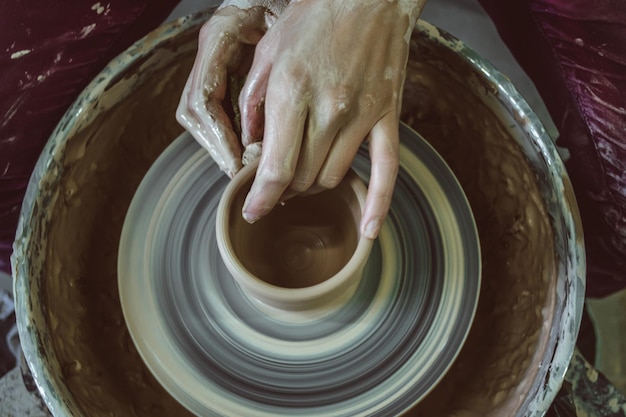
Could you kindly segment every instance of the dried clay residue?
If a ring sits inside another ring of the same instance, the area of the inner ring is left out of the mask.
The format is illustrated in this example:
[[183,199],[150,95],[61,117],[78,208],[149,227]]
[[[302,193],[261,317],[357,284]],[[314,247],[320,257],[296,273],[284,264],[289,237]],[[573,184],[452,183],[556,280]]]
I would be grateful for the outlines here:
[[[410,60],[405,88],[402,119],[423,135],[442,155],[461,183],[474,213],[481,243],[483,277],[480,298],[475,320],[463,349],[449,372],[428,397],[416,407],[410,415],[417,416],[493,417],[515,415],[529,391],[537,370],[537,363],[545,347],[547,332],[541,330],[550,323],[554,305],[555,258],[552,232],[545,206],[532,169],[518,145],[495,116],[464,83],[463,65],[447,66],[444,51],[435,51],[438,65],[432,66],[422,61],[431,51],[419,48],[413,52],[420,60]],[[490,89],[480,87],[480,94],[492,94]]]
[[[72,396],[65,401],[86,416],[129,416],[133,417],[184,416],[192,415],[163,389],[143,363],[126,328],[118,294],[117,277],[117,260],[118,244],[125,215],[133,195],[143,176],[155,159],[182,130],[174,118],[177,100],[194,58],[189,55],[164,68],[136,87],[131,79],[116,79],[123,88],[109,87],[97,103],[86,103],[103,110],[69,141],[62,158],[64,169],[59,188],[60,197],[51,209],[53,222],[50,226],[44,288],[47,311],[47,327],[53,338],[54,350],[60,366],[60,383],[67,386]],[[118,94],[126,94],[129,88],[135,90],[117,105]]]

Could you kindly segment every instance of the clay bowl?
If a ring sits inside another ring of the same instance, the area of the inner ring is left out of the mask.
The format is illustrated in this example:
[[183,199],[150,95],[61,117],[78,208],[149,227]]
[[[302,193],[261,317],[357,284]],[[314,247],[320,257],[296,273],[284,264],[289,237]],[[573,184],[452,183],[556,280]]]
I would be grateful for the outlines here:
[[[480,299],[469,335],[450,370],[408,415],[542,416],[557,394],[572,354],[582,311],[585,267],[582,234],[574,196],[561,160],[540,122],[507,79],[460,41],[421,21],[413,36],[405,86],[402,120],[414,127],[437,149],[457,176],[471,206],[480,238],[482,261],[482,279]],[[23,207],[12,258],[18,327],[24,353],[39,389],[52,413],[57,417],[91,415],[190,415],[154,379],[137,352],[127,330],[121,310],[117,284],[118,244],[127,210],[140,182],[154,161],[182,131],[173,117],[178,100],[195,55],[197,32],[211,11],[180,20],[154,32],[116,59],[88,86],[54,131],[33,172]],[[542,226],[530,228],[530,218]]]
[[216,222],[216,236],[221,257],[233,277],[251,298],[276,309],[288,311],[326,310],[337,308],[353,295],[359,283],[374,242],[360,236],[359,227],[367,190],[362,180],[351,170],[337,188],[312,195],[293,198],[276,208],[267,216],[252,224],[246,223],[241,214],[245,198],[252,184],[258,163],[247,164],[225,188],[218,207]]

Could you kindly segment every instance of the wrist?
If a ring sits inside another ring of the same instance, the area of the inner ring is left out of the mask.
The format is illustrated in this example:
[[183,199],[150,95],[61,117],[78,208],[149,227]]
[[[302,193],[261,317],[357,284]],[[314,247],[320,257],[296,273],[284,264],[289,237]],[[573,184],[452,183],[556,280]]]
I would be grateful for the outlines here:
[[409,17],[409,23],[412,28],[416,23],[422,10],[426,3],[426,0],[396,0],[398,5],[403,13]]
[[279,15],[289,3],[289,0],[224,0],[218,8],[221,9],[229,6],[233,6],[242,9],[249,9],[255,7],[263,7],[269,12],[275,15]]

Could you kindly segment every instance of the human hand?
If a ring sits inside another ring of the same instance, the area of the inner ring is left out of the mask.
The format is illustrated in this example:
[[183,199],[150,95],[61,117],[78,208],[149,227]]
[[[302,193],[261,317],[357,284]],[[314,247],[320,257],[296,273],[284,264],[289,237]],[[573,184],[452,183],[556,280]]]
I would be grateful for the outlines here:
[[254,47],[287,4],[289,0],[225,0],[200,31],[198,49],[194,65],[184,88],[176,114],[177,121],[189,131],[200,144],[208,150],[211,156],[222,170],[231,178],[241,167],[241,145],[224,105],[228,98],[229,76],[245,76],[250,66]]
[[401,0],[395,1],[365,0],[315,0],[291,2],[278,19],[258,43],[252,65],[239,98],[243,146],[263,139],[263,148],[256,177],[244,205],[243,216],[251,223],[266,214],[279,202],[299,193],[312,193],[335,187],[343,179],[363,141],[368,139],[372,165],[369,188],[361,224],[361,235],[372,239],[376,237],[389,208],[398,168],[398,126],[410,35],[424,1]]

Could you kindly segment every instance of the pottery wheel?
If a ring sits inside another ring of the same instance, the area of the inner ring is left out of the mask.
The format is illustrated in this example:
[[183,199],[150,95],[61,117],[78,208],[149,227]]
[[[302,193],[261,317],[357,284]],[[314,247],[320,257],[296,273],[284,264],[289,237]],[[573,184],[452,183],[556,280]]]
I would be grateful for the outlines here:
[[[220,195],[229,181],[202,148],[186,133],[173,142],[152,166],[138,189],[127,214],[119,248],[118,272],[121,302],[129,331],[143,360],[162,385],[181,403],[198,415],[294,415],[313,416],[396,415],[410,408],[432,389],[452,364],[466,337],[475,312],[480,287],[480,249],[472,213],[460,185],[441,157],[418,134],[401,124],[400,170],[389,216],[375,244],[356,294],[340,308],[312,316],[289,315],[263,308],[242,292],[221,261],[215,237],[215,217]],[[361,149],[352,167],[366,182],[370,165],[366,149]]]

